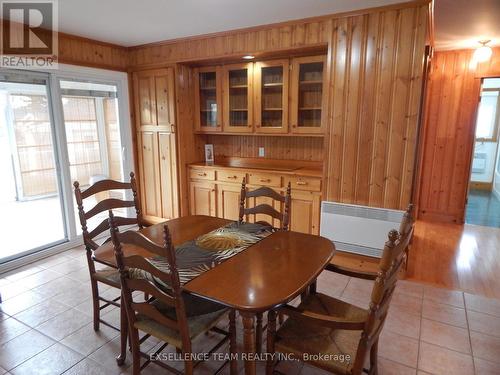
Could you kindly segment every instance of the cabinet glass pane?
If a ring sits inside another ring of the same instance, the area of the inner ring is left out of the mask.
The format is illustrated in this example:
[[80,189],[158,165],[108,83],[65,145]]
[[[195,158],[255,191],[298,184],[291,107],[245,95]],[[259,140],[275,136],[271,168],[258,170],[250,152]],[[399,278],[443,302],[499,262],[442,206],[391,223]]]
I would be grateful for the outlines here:
[[298,127],[321,127],[321,115],[323,76],[323,62],[317,62],[315,63],[309,63],[301,64],[299,72],[298,113]]
[[261,75],[262,83],[261,81],[262,91],[261,93],[262,97],[262,114],[261,127],[279,127],[283,126],[282,122],[283,114],[283,66],[276,66],[274,67],[263,67]]
[[233,70],[229,71],[229,122],[230,126],[248,126],[248,73],[247,69],[240,69],[238,70]]
[[216,72],[202,72],[199,74],[200,102],[200,119],[202,127],[217,127],[217,103],[216,80]]

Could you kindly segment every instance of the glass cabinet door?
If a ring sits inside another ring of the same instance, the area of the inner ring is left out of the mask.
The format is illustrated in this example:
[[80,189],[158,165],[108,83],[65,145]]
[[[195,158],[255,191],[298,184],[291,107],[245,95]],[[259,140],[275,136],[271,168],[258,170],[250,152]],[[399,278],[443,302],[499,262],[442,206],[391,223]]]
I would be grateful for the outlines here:
[[310,57],[296,58],[292,60],[292,81],[291,108],[291,115],[292,133],[319,133],[323,131],[322,111],[323,103],[323,88],[324,82],[323,75],[325,63],[325,56]]
[[289,67],[288,60],[276,60],[272,61],[255,63],[255,71],[254,75],[255,79],[256,107],[256,119],[255,124],[257,132],[266,133],[286,133],[288,130],[288,73]]
[[252,89],[252,71],[253,63],[247,63],[245,64],[238,64],[226,65],[223,69],[224,89],[223,93],[224,97],[224,132],[251,132],[253,124]]
[[197,131],[221,131],[221,96],[220,73],[220,68],[210,67],[208,68],[200,68],[195,70],[195,83],[196,101]]

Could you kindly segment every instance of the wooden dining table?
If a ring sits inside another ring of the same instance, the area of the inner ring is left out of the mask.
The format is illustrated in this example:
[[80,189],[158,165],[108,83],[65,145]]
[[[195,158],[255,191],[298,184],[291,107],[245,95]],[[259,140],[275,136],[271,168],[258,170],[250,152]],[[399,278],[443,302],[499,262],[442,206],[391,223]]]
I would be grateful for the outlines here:
[[[276,308],[291,301],[307,289],[329,263],[334,254],[335,248],[331,241],[323,237],[290,231],[279,231],[273,233],[234,256],[187,282],[183,287],[185,291],[232,308],[239,312],[242,319],[244,330],[245,374],[255,375],[256,371],[256,363],[252,358],[256,352],[255,317],[265,312]],[[175,219],[141,229],[140,232],[153,241],[160,244],[163,240],[163,225],[168,224],[174,246],[179,245],[233,222],[230,220],[207,216],[195,215]],[[95,250],[94,257],[96,261],[116,267],[116,262],[112,244],[108,242]],[[129,255],[135,254],[147,257],[155,256],[142,248],[128,247],[123,250]]]

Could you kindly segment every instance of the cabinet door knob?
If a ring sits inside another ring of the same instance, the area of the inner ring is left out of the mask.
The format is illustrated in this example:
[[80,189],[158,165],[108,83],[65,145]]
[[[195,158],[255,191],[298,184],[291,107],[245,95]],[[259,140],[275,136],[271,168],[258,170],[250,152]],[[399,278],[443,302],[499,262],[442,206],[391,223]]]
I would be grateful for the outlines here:
[[268,179],[260,179],[260,182],[264,182],[262,183],[269,182],[267,183],[271,182],[271,179],[267,178]]
[[199,176],[203,177],[206,176],[206,173],[198,173],[198,177]]

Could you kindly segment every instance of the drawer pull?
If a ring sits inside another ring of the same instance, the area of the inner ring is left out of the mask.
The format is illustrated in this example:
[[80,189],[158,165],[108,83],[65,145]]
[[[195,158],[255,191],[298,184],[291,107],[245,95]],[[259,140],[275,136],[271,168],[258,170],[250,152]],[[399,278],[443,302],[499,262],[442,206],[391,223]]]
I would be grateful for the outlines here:
[[207,176],[206,175],[206,173],[198,173],[198,176],[203,177]]
[[308,185],[308,183],[304,181],[298,181],[297,180],[296,185],[300,185],[305,186],[303,185]]
[[260,182],[264,183],[268,182],[267,183],[271,182],[271,179],[267,178],[268,179],[260,179]]
[[235,176],[227,176],[228,179],[236,179],[239,177]]

